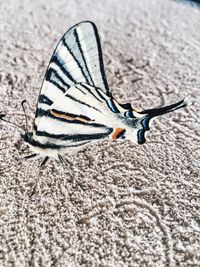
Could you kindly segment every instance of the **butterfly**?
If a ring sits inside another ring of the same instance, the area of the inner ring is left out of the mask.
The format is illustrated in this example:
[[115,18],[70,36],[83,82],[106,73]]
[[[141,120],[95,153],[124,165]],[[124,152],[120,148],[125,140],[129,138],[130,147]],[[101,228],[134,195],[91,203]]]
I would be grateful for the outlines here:
[[[145,134],[149,129],[150,122],[153,118],[186,106],[188,103],[187,98],[168,106],[140,111],[133,109],[130,103],[120,104],[111,94],[106,78],[103,61],[101,46],[98,32],[94,23],[89,21],[85,21],[75,25],[66,32],[59,42],[52,56],[46,72],[38,99],[33,128],[33,132],[27,132],[21,136],[35,154],[25,157],[30,158],[38,156],[44,156],[43,166],[50,157],[56,157],[63,163],[63,155],[68,152],[75,151],[88,145],[95,141],[101,140],[108,138],[115,140],[129,140],[136,144],[143,144],[145,141]],[[4,114],[1,114],[0,119],[4,120]]]

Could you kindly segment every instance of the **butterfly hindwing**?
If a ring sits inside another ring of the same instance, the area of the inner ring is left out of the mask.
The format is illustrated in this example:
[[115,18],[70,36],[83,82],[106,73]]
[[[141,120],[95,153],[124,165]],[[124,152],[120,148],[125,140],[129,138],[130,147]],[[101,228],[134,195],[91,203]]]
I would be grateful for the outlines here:
[[58,96],[56,100],[49,108],[43,116],[36,116],[35,123],[37,126],[37,130],[35,133],[35,139],[44,144],[49,143],[70,147],[79,146],[88,142],[104,138],[111,134],[113,130],[105,121],[105,118],[109,117],[112,112],[107,102],[109,98],[101,89],[82,83],[76,84],[69,88],[65,94]]

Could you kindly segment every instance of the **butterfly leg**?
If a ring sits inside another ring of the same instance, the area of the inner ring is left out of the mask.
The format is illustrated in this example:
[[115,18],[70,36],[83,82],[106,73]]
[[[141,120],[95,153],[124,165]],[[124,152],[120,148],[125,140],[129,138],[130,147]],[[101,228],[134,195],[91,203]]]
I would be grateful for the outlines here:
[[58,154],[58,158],[62,165],[66,165],[66,163],[63,158],[60,154]]
[[[68,167],[68,166],[66,162],[60,154],[58,154],[58,158],[62,165],[64,166],[64,165]],[[68,161],[69,164],[72,164],[70,163],[72,162]]]
[[37,154],[35,153],[24,157],[24,159],[29,159],[37,156]]
[[49,158],[47,155],[41,164],[40,167],[44,167],[44,166],[48,160]]

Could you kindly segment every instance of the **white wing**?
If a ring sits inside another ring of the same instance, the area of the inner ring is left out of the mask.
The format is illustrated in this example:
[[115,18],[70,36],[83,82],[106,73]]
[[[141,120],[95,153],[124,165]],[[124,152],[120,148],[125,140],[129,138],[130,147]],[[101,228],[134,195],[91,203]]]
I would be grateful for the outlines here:
[[86,21],[87,22],[82,22],[74,26],[68,31],[65,34],[61,39],[56,48],[50,61],[43,83],[38,101],[36,117],[41,113],[40,109],[46,110],[59,98],[66,93],[69,88],[75,84],[82,82],[94,87],[98,87],[109,96],[109,90],[105,75],[103,64],[103,60],[100,42],[98,32],[96,26],[92,22]]
[[95,140],[102,139],[108,136],[112,133],[113,129],[109,124],[109,118],[112,122],[112,114],[116,114],[112,111],[111,106],[115,107],[108,96],[100,89],[83,83],[79,83],[70,87],[68,91],[59,98],[57,95],[57,100],[49,107],[49,109],[35,119],[35,124],[37,125],[37,129],[34,133],[34,139],[41,144],[48,146],[50,144],[58,145],[64,147],[76,147]]

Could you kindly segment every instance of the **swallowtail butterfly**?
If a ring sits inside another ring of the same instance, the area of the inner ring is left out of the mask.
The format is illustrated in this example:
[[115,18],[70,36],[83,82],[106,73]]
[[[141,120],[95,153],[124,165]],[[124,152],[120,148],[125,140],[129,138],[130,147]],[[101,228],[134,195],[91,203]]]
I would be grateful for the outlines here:
[[[24,141],[29,145],[34,154],[27,157],[44,156],[43,165],[49,157],[57,157],[63,162],[62,154],[79,149],[95,141],[107,138],[114,140],[129,140],[136,144],[143,144],[145,141],[145,132],[149,130],[149,124],[152,118],[175,110],[186,106],[188,103],[186,99],[171,105],[159,108],[145,110],[140,112],[133,109],[131,104],[121,104],[116,101],[110,93],[104,70],[103,60],[99,36],[95,24],[89,21],[85,21],[75,25],[66,32],[58,44],[53,54],[46,72],[38,100],[35,118],[33,128],[33,132],[26,132],[23,136]],[[5,121],[3,113],[0,118]]]

